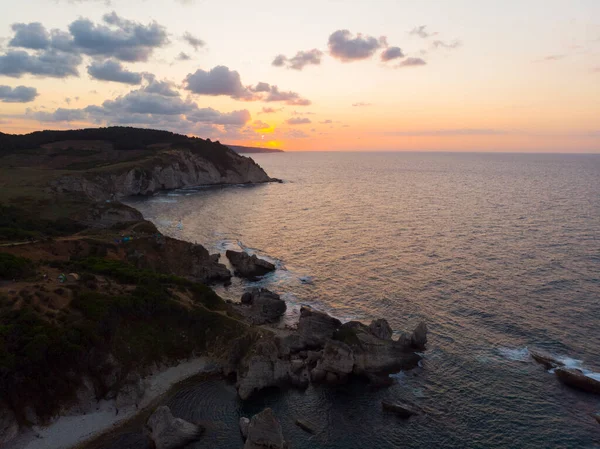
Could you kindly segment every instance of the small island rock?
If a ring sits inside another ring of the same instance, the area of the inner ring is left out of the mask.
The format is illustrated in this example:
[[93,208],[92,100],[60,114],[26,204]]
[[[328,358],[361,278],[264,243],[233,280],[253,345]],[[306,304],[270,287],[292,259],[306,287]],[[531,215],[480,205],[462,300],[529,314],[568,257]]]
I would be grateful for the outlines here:
[[243,251],[226,250],[226,256],[233,266],[237,275],[251,280],[264,275],[270,272],[275,271],[276,267],[271,263],[265,260],[259,258],[255,255],[250,255]]
[[195,441],[200,438],[204,430],[201,426],[196,425],[179,418],[174,418],[168,406],[160,406],[154,412],[148,420],[146,425],[149,431],[150,437],[154,444],[156,449],[173,449],[180,448],[191,442]]
[[244,449],[283,449],[285,445],[281,426],[271,409],[267,408],[258,414],[254,415],[251,419],[248,428],[248,434]]

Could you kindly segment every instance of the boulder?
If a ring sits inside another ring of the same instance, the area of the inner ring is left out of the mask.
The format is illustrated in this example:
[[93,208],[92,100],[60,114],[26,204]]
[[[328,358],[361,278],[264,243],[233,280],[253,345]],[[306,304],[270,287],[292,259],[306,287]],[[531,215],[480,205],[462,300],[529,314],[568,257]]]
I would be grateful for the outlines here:
[[328,340],[325,346],[320,360],[317,365],[317,368],[330,373],[346,375],[352,372],[354,364],[354,357],[352,349],[346,344],[340,341]]
[[369,329],[372,334],[377,337],[384,340],[391,340],[393,332],[390,326],[387,321],[388,320],[382,319],[376,319],[378,320],[373,320],[369,326]]
[[390,411],[394,413],[400,417],[406,419],[419,413],[415,409],[408,405],[403,403],[393,402],[382,400],[382,408],[385,410]]
[[542,365],[547,369],[551,369],[556,368],[560,366],[564,366],[564,363],[559,360],[554,356],[546,352],[539,350],[532,349],[528,351],[534,360]]
[[235,270],[235,274],[241,277],[252,279],[262,276],[270,272],[275,271],[276,267],[271,263],[265,260],[259,258],[255,255],[250,255],[243,251],[226,250],[226,256],[233,266]]
[[334,332],[342,325],[338,319],[334,318],[323,312],[318,311],[310,307],[304,306],[301,308],[297,331],[301,341],[304,347],[322,348],[327,340],[333,337]]
[[427,342],[427,327],[424,321],[421,321],[414,330],[410,337],[410,341],[411,345],[414,349],[420,350],[424,350]]
[[150,437],[154,444],[156,449],[173,449],[180,448],[190,443],[199,439],[204,430],[202,427],[188,422],[182,419],[173,417],[173,416],[168,406],[159,406],[150,417],[146,424]]
[[373,335],[367,326],[359,322],[353,321],[343,324],[334,336],[336,340],[344,342],[351,348],[354,355],[354,366],[353,373],[366,376],[374,374],[387,374],[416,367],[421,357],[415,353],[410,341],[383,340]]
[[0,447],[12,440],[18,435],[19,430],[19,426],[15,415],[11,408],[6,404],[4,402],[0,402]]
[[239,421],[239,425],[241,434],[244,441],[247,439],[248,435],[248,430],[250,422],[250,419],[249,419],[245,417],[241,417]]
[[283,449],[285,445],[281,426],[271,409],[267,408],[258,414],[254,415],[251,419],[248,428],[248,434],[244,449]]
[[580,370],[572,368],[559,367],[555,371],[555,373],[561,382],[569,386],[585,391],[593,393],[600,394],[600,381],[586,375]]
[[241,296],[241,305],[235,308],[253,324],[263,324],[276,321],[286,312],[286,305],[285,301],[281,300],[280,296],[264,288],[255,288]]

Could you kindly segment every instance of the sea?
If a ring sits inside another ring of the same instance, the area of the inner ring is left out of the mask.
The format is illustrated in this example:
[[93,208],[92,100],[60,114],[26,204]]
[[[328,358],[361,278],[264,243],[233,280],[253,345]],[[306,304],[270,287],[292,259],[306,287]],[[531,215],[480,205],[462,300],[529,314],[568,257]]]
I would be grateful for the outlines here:
[[[411,330],[423,319],[429,328],[429,344],[418,369],[393,375],[395,382],[390,388],[375,388],[359,380],[338,387],[312,386],[307,390],[268,390],[251,401],[239,401],[233,385],[214,378],[184,384],[167,402],[177,417],[207,423],[206,435],[188,448],[242,448],[238,420],[271,406],[278,417],[291,448],[340,449],[367,448],[600,448],[600,425],[591,415],[600,412],[600,397],[561,385],[554,374],[530,359],[529,349],[546,350],[590,375],[600,376],[600,155],[385,152],[290,152],[251,155],[271,176],[283,179],[283,183],[176,190],[128,201],[165,234],[206,246],[212,252],[223,253],[228,249],[241,249],[276,263],[277,270],[254,283],[235,279],[231,286],[215,288],[226,299],[238,300],[245,289],[256,286],[270,288],[288,302],[285,323],[294,324],[302,305],[310,305],[344,321],[386,318],[397,334]],[[415,403],[423,412],[407,421],[381,409],[382,399]],[[118,434],[105,448],[144,447],[141,431]],[[316,432],[312,435],[295,426],[296,418],[312,422]]]

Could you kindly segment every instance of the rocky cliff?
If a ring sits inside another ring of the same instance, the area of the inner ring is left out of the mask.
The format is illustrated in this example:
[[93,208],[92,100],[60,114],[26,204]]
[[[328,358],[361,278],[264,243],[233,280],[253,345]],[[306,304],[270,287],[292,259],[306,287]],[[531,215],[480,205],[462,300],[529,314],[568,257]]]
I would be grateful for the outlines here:
[[95,170],[65,175],[53,180],[50,185],[51,190],[58,193],[83,193],[86,197],[98,200],[103,200],[135,195],[147,195],[158,191],[203,185],[263,183],[274,181],[263,169],[250,158],[239,155],[223,146],[223,154],[218,162],[186,149],[179,150],[175,149],[162,152],[150,158],[134,163],[130,163],[123,167],[118,164]]

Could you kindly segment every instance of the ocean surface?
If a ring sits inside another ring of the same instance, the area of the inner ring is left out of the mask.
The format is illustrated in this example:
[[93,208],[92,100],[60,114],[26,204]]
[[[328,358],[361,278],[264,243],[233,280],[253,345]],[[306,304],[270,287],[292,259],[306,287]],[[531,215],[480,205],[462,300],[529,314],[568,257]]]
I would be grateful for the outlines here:
[[[544,349],[591,373],[600,373],[600,155],[566,155],[433,153],[287,153],[251,155],[272,176],[285,180],[283,184],[181,190],[129,201],[166,234],[205,245],[214,253],[237,247],[275,262],[278,270],[256,283],[235,281],[230,287],[217,289],[222,296],[238,300],[244,289],[257,284],[278,292],[288,303],[287,323],[296,321],[301,304],[308,304],[346,321],[385,317],[395,331],[411,330],[422,319],[429,327],[429,344],[420,368],[396,375],[396,385],[378,390],[358,381],[337,388],[319,387],[306,390],[269,391],[247,404],[237,400],[234,387],[216,379],[188,384],[167,401],[177,417],[210,423],[206,437],[189,448],[242,448],[237,421],[268,406],[274,409],[293,448],[600,448],[600,427],[591,414],[600,411],[600,397],[563,387],[553,374],[531,360],[527,348]],[[406,400],[419,405],[428,412],[405,421],[381,410],[381,399]],[[142,437],[134,432],[117,436],[106,448],[143,447]],[[293,425],[296,417],[312,421],[319,431],[314,437]]]

